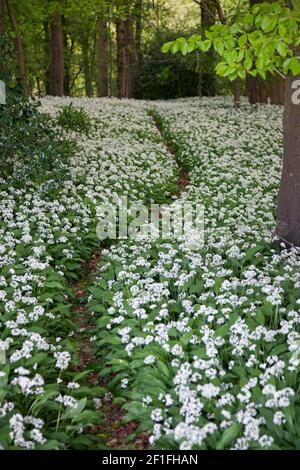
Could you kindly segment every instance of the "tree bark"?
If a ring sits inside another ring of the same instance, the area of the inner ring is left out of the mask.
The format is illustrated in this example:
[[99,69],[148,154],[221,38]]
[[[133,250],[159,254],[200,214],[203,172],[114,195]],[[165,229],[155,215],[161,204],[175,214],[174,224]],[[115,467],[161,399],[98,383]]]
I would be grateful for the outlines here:
[[84,73],[85,81],[85,91],[87,96],[90,97],[93,95],[92,74],[92,72],[89,57],[89,47],[88,38],[84,38],[81,45],[82,53],[82,64]]
[[268,91],[266,82],[260,77],[257,76],[255,77],[248,75],[246,79],[246,94],[249,100],[250,104],[267,104],[268,102]]
[[[213,48],[206,55],[211,63],[205,66],[201,62],[199,67],[198,86],[198,96],[214,96],[216,92],[215,85],[216,78],[213,70],[214,68],[215,57]],[[215,17],[218,12],[219,20],[226,23],[222,9],[214,0],[201,0],[200,5],[200,12],[201,30],[204,31],[209,28],[215,24]]]
[[[296,77],[287,76],[285,86],[285,105],[283,122],[284,134],[284,154],[283,167],[278,199],[277,225],[276,232],[277,236],[288,246],[294,245],[300,247],[300,93],[299,89],[300,81],[300,75]],[[297,90],[297,97],[295,93]],[[299,81],[297,85],[296,81]]]
[[62,20],[61,10],[55,12],[51,21],[51,48],[52,52],[51,56],[50,73],[50,82],[49,89],[50,95],[55,96],[63,96],[64,92],[64,40]]
[[127,16],[126,20],[121,19],[117,19],[116,23],[117,41],[117,96],[120,98],[128,98],[129,94],[129,20]]
[[284,104],[285,94],[285,80],[281,77],[278,74],[276,77],[272,78],[271,83],[270,95],[271,97],[271,104],[279,105],[283,105]]
[[0,0],[0,33],[3,34],[4,32],[4,0]]
[[99,34],[98,41],[98,68],[99,72],[98,83],[98,97],[108,97],[108,75],[107,52],[107,25],[105,19],[98,19],[98,30]]
[[[3,34],[4,32],[4,0],[0,0],[0,34]],[[5,70],[4,67],[3,59],[2,58],[3,54],[3,50],[1,46],[0,47],[0,80],[3,75]]]
[[8,0],[6,2],[7,9],[9,16],[12,29],[16,35],[15,41],[16,47],[18,66],[18,81],[22,84],[23,88],[23,92],[27,97],[29,94],[29,89],[27,72],[27,68],[23,44],[23,40],[19,33],[18,25],[14,10],[10,1]]
[[238,78],[234,80],[233,85],[234,102],[234,106],[238,108],[240,107],[241,101],[241,97],[240,82],[239,78]]

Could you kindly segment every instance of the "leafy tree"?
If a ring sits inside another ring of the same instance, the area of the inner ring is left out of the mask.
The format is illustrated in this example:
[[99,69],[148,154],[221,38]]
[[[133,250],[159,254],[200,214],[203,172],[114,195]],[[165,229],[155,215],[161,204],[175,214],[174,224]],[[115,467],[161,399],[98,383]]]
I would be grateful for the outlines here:
[[228,24],[218,24],[205,31],[204,35],[194,35],[187,39],[182,37],[163,46],[163,51],[175,53],[180,51],[184,55],[196,50],[204,53],[213,48],[219,54],[219,61],[216,67],[217,74],[227,77],[232,81],[238,78],[246,79],[247,74],[254,77],[259,76],[265,80],[268,74],[278,74],[286,79],[285,106],[283,123],[284,131],[284,161],[278,201],[278,214],[276,232],[277,236],[288,246],[296,245],[300,246],[300,95],[300,63],[299,59],[300,43],[299,27],[300,23],[300,3],[296,0],[289,1],[280,0],[274,3],[264,3],[255,5],[242,14],[238,15],[234,21]]

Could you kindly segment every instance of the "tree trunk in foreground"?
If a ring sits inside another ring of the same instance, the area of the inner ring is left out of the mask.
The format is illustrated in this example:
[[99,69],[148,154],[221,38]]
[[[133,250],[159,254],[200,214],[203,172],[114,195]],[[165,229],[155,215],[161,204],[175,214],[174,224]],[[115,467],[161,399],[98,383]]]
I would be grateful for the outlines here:
[[6,3],[7,9],[9,16],[12,28],[16,36],[15,39],[16,48],[18,65],[18,79],[21,84],[22,82],[23,90],[25,96],[29,96],[29,89],[27,73],[27,69],[25,57],[23,44],[23,40],[18,31],[18,25],[14,10],[11,3],[7,0]]
[[300,75],[297,77],[287,77],[285,87],[285,106],[283,122],[284,132],[284,154],[283,167],[278,200],[278,208],[276,233],[279,238],[289,246],[293,245],[300,246]]
[[99,72],[98,85],[98,97],[108,97],[108,80],[107,47],[107,25],[105,19],[98,19],[98,31],[99,35],[98,40],[98,68]]
[[50,95],[55,96],[63,96],[64,92],[64,41],[62,21],[62,16],[59,10],[54,13],[51,23],[51,45],[52,53],[51,57],[50,74],[50,80],[49,89]]

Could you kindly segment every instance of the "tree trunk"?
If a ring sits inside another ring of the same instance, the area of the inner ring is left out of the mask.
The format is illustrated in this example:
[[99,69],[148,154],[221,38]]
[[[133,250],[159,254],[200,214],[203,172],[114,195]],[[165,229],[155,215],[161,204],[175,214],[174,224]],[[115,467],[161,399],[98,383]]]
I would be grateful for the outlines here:
[[[214,71],[215,58],[215,54],[213,48],[206,54],[205,67],[201,61],[199,66],[198,85],[198,96],[214,96],[216,91],[215,88],[215,81],[216,79]],[[217,11],[217,5],[215,0],[202,0],[200,4],[200,14],[201,28],[202,32],[209,28],[215,24],[215,18]],[[219,19],[225,22],[226,21],[222,12],[222,8],[218,13]],[[207,64],[207,59],[210,61]]]
[[16,47],[18,66],[18,80],[22,85],[25,96],[29,96],[29,89],[27,73],[27,69],[25,57],[23,44],[23,40],[18,31],[18,25],[16,17],[12,5],[9,0],[7,0],[6,3],[7,9],[11,23],[12,29],[16,35],[15,41]]
[[82,56],[83,62],[82,62],[85,79],[85,91],[87,96],[90,97],[93,95],[92,74],[89,58],[89,44],[88,39],[87,40],[86,37],[82,43]]
[[4,0],[0,0],[0,34],[3,34],[4,32]]
[[271,104],[279,105],[283,105],[284,104],[285,90],[285,80],[281,77],[278,74],[276,77],[272,78],[271,83],[271,88],[270,92],[271,100]]
[[128,30],[128,98],[134,98],[135,96],[136,90],[137,68],[138,61],[136,48],[134,31],[133,26],[133,20],[130,11],[128,11],[128,26],[127,24]]
[[131,74],[132,76],[132,86],[131,84],[132,92],[132,96],[137,99],[138,93],[138,85],[140,72],[141,50],[141,41],[143,26],[143,0],[136,0],[134,10],[133,24],[135,26],[132,31],[133,35],[133,41],[132,41],[134,49],[134,54],[131,66],[132,70]]
[[246,94],[249,100],[250,105],[251,104],[267,104],[268,102],[268,91],[266,82],[261,78],[257,76],[255,77],[248,75],[246,79]]
[[233,85],[234,102],[234,106],[238,108],[240,107],[241,101],[240,81],[240,80],[238,78],[234,80]]
[[63,36],[64,56],[64,92],[64,96],[70,96],[70,83],[71,79],[70,74],[71,67],[72,53],[72,48],[73,50],[72,43],[73,42],[71,39],[71,47],[69,47],[69,43],[68,36],[65,30],[66,23],[67,23],[66,19],[64,15],[62,15]]
[[283,167],[278,199],[278,207],[276,235],[288,246],[294,245],[300,247],[300,75],[296,77],[287,76],[285,86],[285,105],[283,122],[284,134],[284,154]]
[[[249,74],[246,79],[246,94],[249,100],[250,104],[268,104],[268,90],[267,83],[262,78],[258,76],[254,77]],[[250,0],[250,5],[251,7],[264,1],[269,1],[267,0]]]
[[[4,0],[0,0],[0,35],[4,33]],[[4,66],[3,60],[2,58],[3,54],[3,50],[1,46],[0,47],[0,79],[3,78],[3,75],[5,71]]]
[[46,18],[43,24],[44,34],[44,43],[45,65],[45,91],[46,95],[50,95],[50,60],[51,52],[50,41],[49,22]]
[[120,98],[128,98],[129,92],[129,52],[128,48],[129,40],[129,29],[128,18],[125,20],[121,19],[117,19],[116,23],[117,41],[117,96]]
[[64,92],[64,41],[62,21],[62,16],[60,10],[55,12],[51,21],[51,48],[52,52],[51,56],[50,73],[50,84],[49,89],[50,95],[55,96],[63,96]]
[[98,30],[99,34],[98,41],[98,68],[99,72],[98,81],[98,97],[108,97],[108,75],[107,52],[107,25],[105,19],[98,19]]

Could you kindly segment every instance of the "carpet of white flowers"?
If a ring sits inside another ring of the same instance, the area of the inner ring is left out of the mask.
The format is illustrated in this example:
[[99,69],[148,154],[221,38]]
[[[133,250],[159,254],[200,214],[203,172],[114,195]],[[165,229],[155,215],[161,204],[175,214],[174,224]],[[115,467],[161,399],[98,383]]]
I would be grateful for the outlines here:
[[[94,405],[105,392],[100,386],[89,387],[84,379],[89,371],[78,371],[78,351],[79,345],[71,300],[70,282],[77,279],[80,266],[99,245],[95,227],[97,223],[96,206],[100,203],[117,201],[120,196],[130,193],[131,199],[148,201],[168,197],[175,189],[178,170],[174,160],[170,159],[152,119],[141,106],[116,101],[75,99],[73,103],[84,107],[92,118],[92,129],[88,137],[77,134],[70,136],[78,141],[79,150],[69,161],[60,163],[66,179],[58,182],[49,177],[45,183],[38,185],[26,176],[26,168],[16,164],[14,176],[0,180],[0,303],[1,354],[0,375],[0,449],[48,449],[93,447],[93,436],[86,434],[91,425],[102,421]],[[68,99],[46,99],[42,103],[43,111],[55,115],[62,106],[69,103]]]
[[[300,363],[300,285],[299,252],[282,250],[273,240],[277,195],[282,159],[282,109],[272,106],[256,108],[245,105],[236,111],[227,98],[189,99],[167,102],[142,102],[110,100],[44,98],[41,110],[55,116],[63,105],[71,103],[86,110],[93,120],[89,135],[68,133],[78,144],[79,151],[60,166],[65,178],[61,182],[50,177],[40,185],[26,177],[26,166],[17,165],[12,177],[0,180],[0,354],[0,447],[6,449],[32,449],[97,448],[100,439],[90,431],[95,424],[101,427],[101,400],[109,390],[115,398],[115,403],[127,410],[125,421],[137,420],[140,424],[136,432],[148,432],[151,446],[162,449],[300,449],[299,367]],[[169,150],[174,149],[178,164],[189,171],[188,184],[176,202],[202,203],[205,208],[205,242],[202,248],[193,251],[181,240],[151,240],[145,235],[135,240],[121,241],[103,249],[97,277],[89,289],[89,307],[93,320],[91,342],[99,358],[99,372],[108,384],[106,388],[86,382],[88,371],[80,369],[80,334],[72,302],[72,284],[80,275],[81,266],[100,246],[96,233],[98,204],[118,202],[120,197],[128,195],[131,201],[170,203],[177,193],[178,165]],[[163,131],[164,141],[154,121]]]
[[149,432],[151,444],[158,449],[300,449],[299,357],[300,351],[300,258],[296,250],[285,251],[273,242],[277,195],[282,159],[282,109],[275,107],[252,108],[246,105],[238,112],[227,99],[210,99],[189,99],[170,102],[151,103],[151,107],[162,128],[166,140],[173,148],[181,165],[189,170],[189,183],[179,198],[184,201],[199,202],[205,206],[205,245],[197,251],[190,250],[180,241],[133,240],[119,243],[102,252],[98,278],[91,289],[90,309],[95,315],[96,336],[95,343],[99,357],[107,363],[101,374],[110,378],[109,388],[128,412],[126,419],[140,421],[139,431]]

